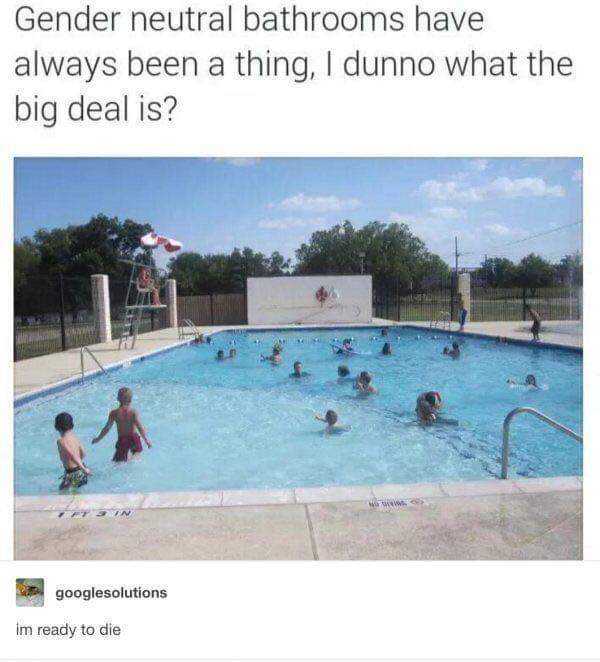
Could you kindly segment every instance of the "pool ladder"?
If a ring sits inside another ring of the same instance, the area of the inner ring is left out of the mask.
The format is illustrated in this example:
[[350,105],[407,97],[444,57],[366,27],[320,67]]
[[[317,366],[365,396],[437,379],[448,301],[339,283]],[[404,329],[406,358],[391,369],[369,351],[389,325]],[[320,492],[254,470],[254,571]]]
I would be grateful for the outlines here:
[[528,407],[517,407],[507,414],[504,420],[503,427],[502,471],[501,476],[502,479],[508,479],[508,474],[510,447],[510,426],[513,420],[517,415],[525,413],[530,414],[536,417],[552,427],[581,443],[583,442],[583,437],[569,428],[543,414],[534,408]]
[[193,322],[189,319],[182,319],[179,325],[178,331],[179,339],[182,340],[187,336],[192,335],[196,338],[202,334],[200,332]]
[[107,372],[101,363],[96,357],[92,351],[86,345],[80,349],[81,378],[82,382],[84,381],[84,373],[85,375],[84,366],[84,354],[87,353],[93,360],[100,369],[103,374],[107,374]]

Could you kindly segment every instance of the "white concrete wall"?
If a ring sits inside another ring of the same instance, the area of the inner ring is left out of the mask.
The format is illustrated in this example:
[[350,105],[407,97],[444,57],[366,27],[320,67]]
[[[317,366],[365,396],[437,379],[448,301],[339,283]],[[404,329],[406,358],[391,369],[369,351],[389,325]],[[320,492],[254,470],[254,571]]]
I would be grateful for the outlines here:
[[[304,276],[297,277],[248,278],[247,291],[248,323],[252,325],[305,324],[367,323],[372,322],[372,276]],[[322,287],[331,295],[321,304],[316,297],[316,293]]]
[[167,279],[165,289],[167,310],[168,326],[171,328],[177,328],[178,324],[177,309],[177,287],[175,279]]
[[97,274],[91,276],[91,283],[94,320],[99,342],[102,343],[112,341],[109,287],[109,280],[107,275]]

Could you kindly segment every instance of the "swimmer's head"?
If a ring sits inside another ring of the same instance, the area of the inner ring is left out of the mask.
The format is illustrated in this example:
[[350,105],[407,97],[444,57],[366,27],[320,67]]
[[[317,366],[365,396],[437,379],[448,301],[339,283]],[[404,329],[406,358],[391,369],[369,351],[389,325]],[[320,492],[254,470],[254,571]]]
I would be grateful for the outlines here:
[[370,373],[366,371],[362,371],[359,376],[359,381],[367,385],[371,383],[372,379],[372,377]]
[[454,350],[455,350],[459,349],[459,345],[456,341],[452,343],[452,346]]
[[325,418],[329,426],[330,425],[334,425],[338,420],[338,416],[336,412],[332,410],[328,410],[325,415]]
[[132,400],[133,396],[132,390],[127,387],[123,387],[118,390],[117,399],[121,405],[126,406],[130,404]]
[[381,336],[383,337],[388,336],[388,334],[389,332],[387,327],[383,327],[385,328],[381,329]]
[[235,348],[231,348],[229,352],[229,357],[231,358],[235,358],[237,354],[237,350]]
[[55,421],[54,426],[57,431],[62,435],[74,428],[74,424],[72,416],[66,412],[62,412],[55,417]]
[[344,365],[340,365],[338,368],[338,376],[343,377],[349,376],[350,372],[348,366]]
[[294,373],[298,375],[300,375],[302,372],[302,364],[300,361],[296,361],[293,365]]
[[535,375],[529,373],[526,377],[525,383],[526,385],[537,386],[537,383]]
[[449,354],[449,350],[450,351],[448,347],[444,347],[443,354],[445,355]]
[[391,355],[392,353],[392,351],[391,346],[389,342],[386,342],[383,346],[382,350],[382,354],[387,355]]
[[275,356],[279,356],[281,353],[281,349],[279,346],[275,346],[273,349],[273,355]]
[[221,348],[217,353],[217,360],[223,360],[225,357],[224,351]]

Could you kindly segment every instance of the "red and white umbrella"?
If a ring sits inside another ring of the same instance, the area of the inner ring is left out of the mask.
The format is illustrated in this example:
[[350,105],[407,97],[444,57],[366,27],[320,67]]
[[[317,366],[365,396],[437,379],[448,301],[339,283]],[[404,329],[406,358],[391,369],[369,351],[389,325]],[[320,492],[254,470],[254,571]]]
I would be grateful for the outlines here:
[[145,235],[139,240],[142,247],[154,249],[162,245],[167,252],[176,252],[182,248],[182,244],[174,239],[152,232]]

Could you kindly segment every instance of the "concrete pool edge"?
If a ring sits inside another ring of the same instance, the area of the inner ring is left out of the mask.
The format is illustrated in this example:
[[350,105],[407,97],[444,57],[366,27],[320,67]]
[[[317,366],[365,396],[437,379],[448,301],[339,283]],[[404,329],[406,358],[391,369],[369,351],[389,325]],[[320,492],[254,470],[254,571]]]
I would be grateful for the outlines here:
[[277,505],[364,501],[373,502],[374,506],[383,505],[387,502],[429,498],[447,498],[469,496],[486,496],[504,494],[534,494],[561,491],[583,491],[583,478],[578,476],[559,476],[547,478],[532,478],[512,480],[492,480],[404,484],[390,484],[346,486],[307,487],[261,490],[231,490],[162,492],[119,494],[90,494],[31,496],[15,496],[14,513],[48,511],[75,512],[87,511],[192,508]]

